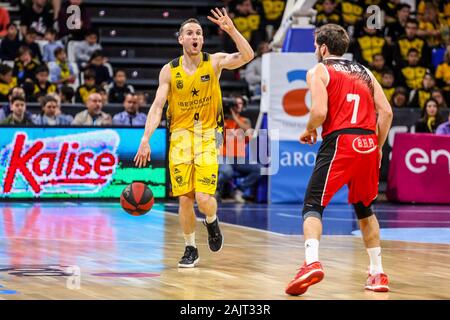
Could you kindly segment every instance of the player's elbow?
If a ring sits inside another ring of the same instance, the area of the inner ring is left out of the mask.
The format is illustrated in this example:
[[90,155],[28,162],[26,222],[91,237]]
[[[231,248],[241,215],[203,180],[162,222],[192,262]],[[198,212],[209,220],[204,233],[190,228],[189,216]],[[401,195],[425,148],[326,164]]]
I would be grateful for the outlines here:
[[322,110],[322,108],[314,108],[314,107],[310,109],[311,117],[321,121],[321,122],[325,121],[327,115],[327,111],[326,110]]

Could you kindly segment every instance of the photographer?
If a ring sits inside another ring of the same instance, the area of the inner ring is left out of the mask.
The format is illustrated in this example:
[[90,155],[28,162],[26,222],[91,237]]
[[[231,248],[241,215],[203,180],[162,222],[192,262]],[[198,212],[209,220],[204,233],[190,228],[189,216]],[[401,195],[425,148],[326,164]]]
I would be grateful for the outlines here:
[[[242,96],[235,95],[228,99],[224,99],[223,105],[225,117],[224,122],[224,143],[221,152],[223,159],[219,168],[219,177],[216,197],[219,201],[222,198],[226,184],[232,185],[232,192],[235,202],[244,203],[246,199],[250,201],[254,200],[254,190],[259,180],[260,174],[260,164],[250,164],[246,163],[246,155],[247,145],[253,135],[253,131],[250,120],[240,115],[245,107],[246,102]],[[231,183],[233,178],[238,176],[243,177],[243,181],[238,187]]]

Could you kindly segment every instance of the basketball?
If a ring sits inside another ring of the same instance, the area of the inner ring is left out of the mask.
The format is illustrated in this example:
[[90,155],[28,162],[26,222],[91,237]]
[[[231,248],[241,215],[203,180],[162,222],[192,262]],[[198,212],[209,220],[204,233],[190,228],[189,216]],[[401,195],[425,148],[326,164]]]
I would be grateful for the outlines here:
[[133,182],[126,187],[123,191],[120,198],[120,203],[122,207],[125,211],[131,215],[137,216],[143,215],[150,211],[154,203],[154,198],[153,194],[151,190],[146,184],[139,182]]

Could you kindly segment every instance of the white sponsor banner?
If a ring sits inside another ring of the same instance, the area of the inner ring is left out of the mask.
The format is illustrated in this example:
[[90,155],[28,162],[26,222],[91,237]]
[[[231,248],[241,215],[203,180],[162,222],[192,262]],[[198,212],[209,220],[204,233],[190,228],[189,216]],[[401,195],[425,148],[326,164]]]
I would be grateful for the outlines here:
[[262,93],[261,110],[268,113],[269,117],[269,130],[277,129],[280,130],[280,140],[297,140],[301,132],[305,129],[309,114],[309,109],[311,105],[311,100],[310,93],[307,87],[306,78],[306,73],[318,63],[314,53],[268,53],[263,56],[262,63]]

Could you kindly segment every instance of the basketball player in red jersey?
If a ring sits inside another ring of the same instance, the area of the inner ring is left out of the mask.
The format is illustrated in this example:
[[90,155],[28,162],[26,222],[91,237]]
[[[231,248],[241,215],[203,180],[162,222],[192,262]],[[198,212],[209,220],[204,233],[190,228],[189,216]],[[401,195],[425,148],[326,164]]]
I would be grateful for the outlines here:
[[316,53],[319,63],[307,73],[307,83],[311,92],[312,102],[310,117],[305,130],[300,137],[301,144],[314,144],[317,140],[317,128],[322,127],[323,140],[318,153],[315,167],[306,192],[303,211],[305,247],[305,262],[294,279],[287,285],[286,294],[299,295],[305,293],[308,287],[322,280],[325,275],[318,256],[319,242],[322,232],[322,213],[334,194],[346,183],[349,188],[349,201],[354,207],[370,261],[369,273],[365,288],[377,292],[389,291],[387,275],[383,271],[381,260],[381,253],[378,221],[372,210],[372,203],[377,198],[381,149],[386,140],[393,117],[392,111],[380,85],[368,69],[361,65],[342,58],[349,45],[349,36],[342,27],[334,24],[327,24],[316,30],[315,39]]

